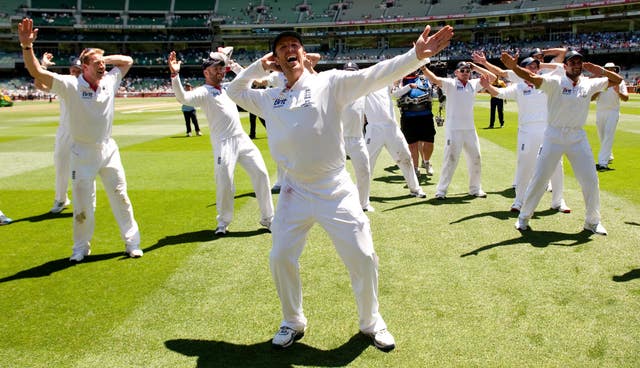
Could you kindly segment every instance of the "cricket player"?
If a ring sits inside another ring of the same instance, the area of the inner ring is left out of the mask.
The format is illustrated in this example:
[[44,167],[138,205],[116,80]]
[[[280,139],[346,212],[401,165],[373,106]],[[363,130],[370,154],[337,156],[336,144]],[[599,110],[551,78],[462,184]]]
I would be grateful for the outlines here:
[[248,173],[255,191],[261,213],[260,224],[269,230],[274,214],[273,203],[270,188],[269,176],[263,159],[259,150],[242,128],[239,113],[236,105],[228,96],[226,90],[228,83],[222,83],[227,71],[227,67],[232,67],[237,74],[243,69],[238,64],[233,62],[224,54],[220,52],[213,52],[204,60],[202,67],[206,84],[188,92],[184,90],[179,77],[180,63],[176,58],[176,52],[172,51],[168,58],[172,87],[178,102],[191,106],[200,107],[205,111],[210,129],[210,138],[213,149],[215,161],[214,171],[215,175],[216,191],[217,227],[214,234],[225,235],[233,218],[235,187],[233,183],[236,164],[240,164]]
[[[364,212],[372,212],[375,210],[370,204],[370,186],[371,176],[369,155],[363,135],[364,121],[364,113],[365,97],[360,97],[345,107],[341,116],[344,131],[343,132],[346,154],[350,157],[356,178],[356,182],[361,206]],[[359,70],[359,66],[353,62],[348,62],[343,66],[343,70],[351,71],[355,71]]]
[[492,83],[496,78],[494,74],[476,64],[462,61],[458,63],[455,72],[455,78],[443,78],[437,76],[427,68],[422,69],[431,83],[441,88],[446,96],[445,143],[441,175],[436,190],[435,199],[446,199],[446,194],[459,160],[461,151],[464,151],[466,157],[469,179],[469,195],[483,198],[487,196],[481,186],[481,157],[479,141],[474,123],[473,107],[476,94],[482,89],[479,78],[470,79],[472,70],[488,77]]
[[[18,26],[18,34],[23,53],[25,65],[32,77],[51,87],[51,91],[57,94],[67,101],[70,115],[69,129],[73,142],[71,150],[72,192],[74,200],[73,244],[73,253],[69,260],[78,262],[91,253],[90,241],[95,228],[95,177],[100,174],[125,245],[125,251],[131,257],[135,258],[143,255],[140,245],[140,233],[127,192],[127,183],[117,144],[111,137],[114,113],[114,105],[116,93],[123,76],[127,73],[133,62],[130,56],[118,55],[103,56],[104,50],[91,48],[83,50],[80,56],[82,74],[78,77],[57,74],[43,69],[33,53],[33,44],[38,34],[38,29],[33,29],[33,21],[25,17]],[[115,65],[110,71],[106,71],[106,64]]]
[[[547,125],[548,118],[547,107],[547,96],[544,92],[518,77],[511,70],[505,71],[489,63],[481,53],[474,53],[474,61],[477,60],[489,70],[500,76],[506,76],[514,82],[510,86],[503,88],[496,88],[488,82],[486,78],[481,78],[481,85],[494,97],[502,99],[516,100],[518,108],[517,162],[516,166],[515,187],[516,196],[511,207],[511,212],[519,212],[522,206],[524,194],[533,174],[537,157]],[[562,160],[560,159],[551,177],[551,183],[553,188],[551,208],[563,213],[570,213],[571,209],[566,204],[563,198],[563,171]],[[520,62],[520,66],[535,74],[539,74],[540,68],[540,62],[532,57],[528,57]]]
[[[587,119],[590,101],[593,95],[615,85],[619,85],[622,79],[618,74],[591,63],[583,63],[583,56],[575,51],[570,51],[565,54],[564,64],[565,76],[543,75],[535,75],[517,65],[517,59],[506,53],[502,54],[501,59],[504,65],[515,72],[519,77],[527,81],[547,94],[548,102],[548,124],[533,176],[525,193],[522,208],[515,226],[519,230],[529,229],[529,222],[546,188],[547,183],[559,160],[563,154],[567,156],[573,168],[576,177],[581,186],[586,208],[586,215],[584,229],[600,235],[606,235],[607,231],[601,223],[600,208],[599,185],[592,152],[583,127]],[[587,78],[582,75],[583,68],[600,78]]]
[[409,194],[418,198],[425,198],[426,195],[420,186],[416,171],[414,171],[412,158],[408,143],[405,138],[396,121],[395,114],[395,108],[391,96],[392,85],[388,85],[367,95],[365,101],[365,114],[367,122],[367,126],[365,136],[365,140],[370,159],[370,170],[373,174],[377,159],[382,149],[385,147],[402,172],[409,189]]
[[[609,164],[613,159],[613,154],[612,150],[614,137],[620,115],[620,101],[628,101],[629,97],[625,81],[623,79],[618,85],[612,86],[596,95],[596,123],[598,134],[600,141],[600,150],[597,158],[596,169],[600,171],[609,169]],[[620,68],[611,62],[604,64],[605,69],[618,73]]]
[[[453,27],[446,26],[432,36],[428,36],[430,29],[428,25],[409,52],[358,71],[333,70],[312,74],[304,68],[305,52],[300,34],[290,31],[282,32],[275,38],[272,51],[240,73],[228,88],[229,96],[245,109],[265,118],[270,151],[284,175],[272,229],[273,246],[270,255],[271,270],[282,307],[283,321],[271,344],[277,348],[286,348],[304,336],[307,324],[302,305],[302,288],[299,270],[299,258],[304,247],[309,230],[316,222],[326,230],[341,258],[349,271],[358,309],[360,330],[372,338],[375,346],[384,351],[395,349],[395,342],[379,312],[378,299],[378,259],[374,250],[369,220],[362,210],[356,188],[345,168],[346,161],[342,126],[340,116],[345,106],[360,97],[387,86],[424,63],[427,59],[447,46],[453,34]],[[260,90],[250,88],[252,80],[266,77],[271,69],[283,72],[287,80],[285,87]]]
[[[62,212],[71,202],[67,194],[69,183],[71,177],[70,160],[72,140],[69,130],[70,111],[65,99],[60,96],[60,112],[59,125],[56,134],[54,149],[55,187],[55,195],[53,205],[50,212],[56,214]],[[75,77],[79,77],[82,72],[81,64],[79,59],[75,59],[72,63],[69,69],[69,74]],[[44,69],[56,64],[52,61],[54,55],[50,53],[46,53],[42,56],[41,65]],[[44,85],[40,80],[35,80],[35,87],[48,93],[52,87]]]

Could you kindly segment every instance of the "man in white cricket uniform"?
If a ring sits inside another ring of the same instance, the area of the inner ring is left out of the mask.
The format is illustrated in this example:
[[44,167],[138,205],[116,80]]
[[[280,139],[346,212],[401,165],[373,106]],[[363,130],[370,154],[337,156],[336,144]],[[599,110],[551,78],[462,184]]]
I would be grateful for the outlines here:
[[[55,195],[53,205],[50,212],[56,214],[62,212],[71,202],[67,194],[69,183],[71,176],[70,162],[71,148],[73,140],[69,131],[69,120],[70,122],[69,110],[65,99],[59,96],[60,108],[60,114],[59,125],[56,134],[54,149],[55,185]],[[78,77],[82,72],[80,60],[76,59],[72,63],[69,69],[69,74]],[[51,53],[44,53],[41,64],[44,69],[55,64],[52,60],[53,56]],[[37,80],[35,82],[36,88],[45,91],[50,91],[50,86],[46,86]]]
[[481,155],[479,141],[474,123],[473,107],[476,95],[482,88],[479,78],[470,79],[472,69],[483,75],[488,76],[491,83],[496,79],[495,75],[487,70],[475,64],[467,62],[459,62],[454,73],[456,78],[440,78],[427,68],[422,69],[431,82],[441,88],[446,96],[445,143],[441,175],[436,189],[435,198],[440,199],[445,199],[451,181],[460,157],[460,153],[464,151],[467,163],[469,179],[469,194],[476,197],[486,197],[486,193],[481,188]]
[[[395,342],[378,310],[378,260],[374,250],[369,220],[362,210],[356,188],[345,168],[346,161],[342,126],[340,116],[346,104],[387,85],[423,64],[425,59],[445,48],[453,34],[453,29],[447,25],[430,38],[428,25],[411,51],[368,68],[351,72],[336,70],[313,74],[306,71],[303,64],[305,57],[301,36],[295,32],[280,32],[273,44],[273,51],[254,63],[238,75],[228,88],[229,96],[241,106],[266,119],[269,144],[272,156],[284,173],[281,191],[272,228],[273,244],[270,256],[270,265],[282,307],[283,321],[272,341],[274,348],[286,348],[303,336],[307,323],[302,306],[302,289],[298,261],[305,244],[307,233],[316,222],[326,230],[350,274],[359,314],[359,329],[372,338],[375,346],[384,351],[395,348]],[[252,80],[266,77],[270,69],[282,71],[288,80],[285,88],[258,90],[250,88]]]
[[391,84],[366,95],[365,103],[365,113],[367,124],[365,136],[365,140],[370,160],[370,170],[373,175],[376,162],[382,148],[386,148],[393,159],[401,170],[406,181],[411,195],[420,198],[425,198],[426,196],[419,184],[418,178],[414,169],[410,150],[407,142],[396,121],[395,114],[395,108],[391,96]]
[[[343,132],[346,154],[350,157],[354,170],[361,207],[365,211],[371,212],[375,210],[370,204],[370,186],[371,176],[369,154],[363,137],[365,97],[360,97],[345,107],[341,116],[344,131]],[[354,71],[359,70],[359,66],[353,62],[349,62],[344,65],[343,70]]]
[[[505,88],[496,88],[488,82],[487,78],[481,78],[481,85],[494,97],[502,99],[516,100],[518,107],[518,130],[517,147],[516,184],[516,196],[511,208],[511,212],[519,212],[522,205],[524,194],[528,184],[533,174],[538,153],[543,140],[544,132],[547,126],[548,117],[547,110],[547,97],[545,93],[535,87],[529,82],[523,80],[510,71],[504,73],[509,75],[511,80],[516,82]],[[563,172],[561,159],[551,177],[551,182],[553,186],[551,208],[564,213],[572,212],[563,199]],[[532,73],[538,73],[540,66],[540,62],[532,57],[528,57],[521,61],[520,66],[528,70]],[[498,76],[488,64],[485,59],[484,65]]]
[[[71,151],[72,193],[74,198],[73,247],[72,261],[80,261],[91,252],[90,243],[95,228],[95,177],[100,174],[126,248],[126,253],[131,257],[140,257],[144,254],[140,248],[140,235],[138,225],[134,218],[133,209],[127,193],[126,179],[117,144],[111,137],[114,113],[115,96],[120,82],[133,63],[130,57],[122,55],[103,56],[104,51],[100,49],[85,49],[80,56],[83,74],[79,77],[58,74],[42,69],[33,52],[32,45],[37,36],[37,29],[33,30],[33,20],[26,18],[19,25],[19,36],[26,68],[34,78],[51,87],[51,91],[59,95],[67,101],[70,115],[70,131],[73,141]],[[115,65],[107,74],[105,64]]]
[[[627,102],[629,98],[625,81],[623,79],[619,84],[608,88],[604,91],[598,94],[596,98],[596,123],[598,134],[600,141],[600,152],[599,150],[596,166],[597,170],[608,170],[610,161],[614,160],[612,150],[615,133],[620,115],[620,100]],[[614,63],[610,62],[605,64],[604,68],[611,71],[618,73],[620,69]]]
[[[533,175],[525,194],[522,209],[515,225],[518,230],[525,230],[529,227],[528,223],[544,192],[548,181],[560,158],[565,153],[571,164],[576,177],[581,186],[586,208],[584,229],[604,236],[608,233],[601,223],[600,212],[599,184],[596,170],[593,164],[593,155],[583,127],[588,115],[590,100],[595,93],[602,91],[609,86],[618,85],[622,79],[619,75],[594,64],[583,62],[583,56],[575,51],[568,51],[565,56],[565,75],[561,77],[552,75],[539,76],[519,67],[516,59],[506,53],[502,54],[501,60],[506,67],[513,70],[518,76],[528,81],[547,94],[549,121]],[[605,77],[591,79],[582,76],[583,68],[595,75]]]
[[[233,183],[236,164],[240,164],[249,175],[256,194],[261,214],[260,224],[269,230],[274,213],[269,177],[264,161],[257,147],[251,140],[242,127],[236,104],[228,96],[226,90],[228,83],[222,83],[227,71],[226,67],[232,64],[225,55],[219,52],[212,52],[202,65],[206,84],[188,92],[184,91],[178,74],[180,70],[180,62],[176,60],[176,55],[173,50],[169,56],[168,62],[172,75],[171,82],[177,101],[183,104],[203,108],[207,117],[210,131],[210,138],[213,149],[215,161],[214,166],[216,190],[217,227],[215,233],[219,235],[224,235],[233,218],[235,187]],[[233,62],[234,72],[238,73],[243,69]]]

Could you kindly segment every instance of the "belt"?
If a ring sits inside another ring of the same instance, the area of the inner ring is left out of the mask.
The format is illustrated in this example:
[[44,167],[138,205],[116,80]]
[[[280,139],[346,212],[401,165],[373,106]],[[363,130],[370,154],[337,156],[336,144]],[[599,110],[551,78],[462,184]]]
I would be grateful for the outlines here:
[[413,112],[425,111],[426,110],[431,111],[432,106],[430,102],[425,102],[427,103],[415,104],[407,104],[400,106],[400,110],[403,112],[408,112],[406,111]]

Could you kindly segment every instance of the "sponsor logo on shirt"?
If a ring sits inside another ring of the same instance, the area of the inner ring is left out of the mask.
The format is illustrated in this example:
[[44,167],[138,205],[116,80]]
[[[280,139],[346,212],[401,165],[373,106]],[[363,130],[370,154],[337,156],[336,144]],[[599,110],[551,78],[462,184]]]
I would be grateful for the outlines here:
[[283,90],[278,97],[274,100],[273,107],[274,108],[278,108],[282,107],[286,104],[287,100],[287,97],[284,90]]
[[299,106],[302,107],[309,107],[312,105],[311,102],[311,93],[310,89],[306,88],[304,92],[303,103]]
[[564,88],[563,88],[561,93],[563,94],[561,95],[571,95],[573,90],[574,89]]
[[82,91],[81,94],[81,98],[84,99],[93,99],[94,97],[94,92],[92,91]]
[[532,90],[530,89],[525,89],[527,90],[523,90],[523,95],[526,96],[530,95],[532,92]]

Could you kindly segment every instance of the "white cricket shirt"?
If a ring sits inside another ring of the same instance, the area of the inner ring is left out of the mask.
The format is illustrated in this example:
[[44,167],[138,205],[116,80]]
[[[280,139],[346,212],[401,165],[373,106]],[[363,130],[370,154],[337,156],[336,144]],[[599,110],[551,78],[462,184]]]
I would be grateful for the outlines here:
[[442,88],[443,92],[446,96],[446,113],[445,128],[448,130],[475,130],[473,110],[475,99],[475,95],[483,88],[480,84],[480,79],[471,79],[465,85],[457,78],[442,78]]

